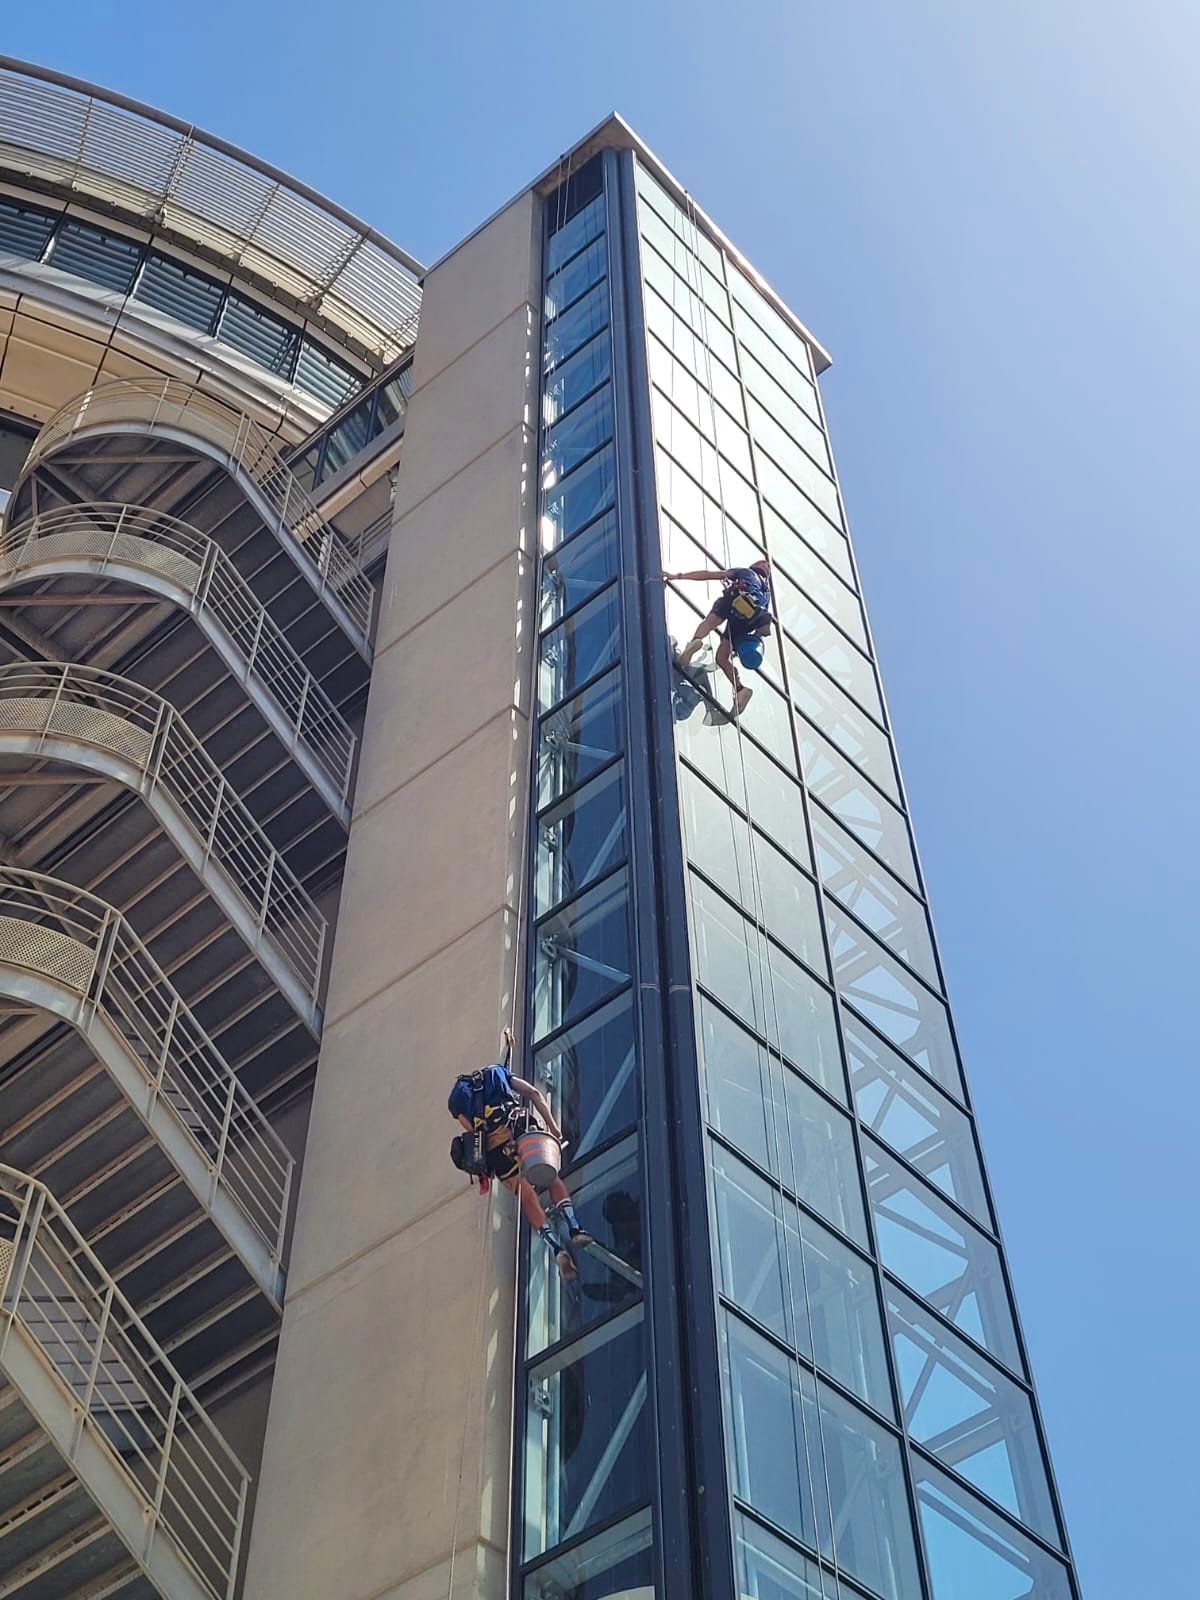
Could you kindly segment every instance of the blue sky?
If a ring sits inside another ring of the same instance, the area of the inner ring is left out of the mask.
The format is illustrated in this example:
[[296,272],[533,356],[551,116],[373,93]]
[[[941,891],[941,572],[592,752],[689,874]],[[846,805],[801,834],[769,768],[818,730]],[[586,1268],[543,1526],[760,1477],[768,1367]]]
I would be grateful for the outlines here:
[[1196,709],[1198,238],[1196,8],[1163,0],[910,0],[831,4],[802,0],[613,0],[605,5],[358,3],[317,9],[265,0],[213,0],[188,10],[138,0],[65,0],[53,8],[7,7],[0,48],[145,98],[257,152],[355,209],[424,260],[433,260],[613,108],[620,110],[834,354],[824,393],[949,979],[1086,1599],[1193,1593],[1196,1249],[1189,1188],[1196,1049],[1184,1002],[1196,990]]

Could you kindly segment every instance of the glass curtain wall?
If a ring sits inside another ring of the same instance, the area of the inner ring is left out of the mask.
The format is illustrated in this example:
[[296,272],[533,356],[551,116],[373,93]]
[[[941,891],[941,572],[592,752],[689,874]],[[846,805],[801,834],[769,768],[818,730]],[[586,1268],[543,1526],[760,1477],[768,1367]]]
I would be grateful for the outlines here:
[[[675,741],[708,1158],[708,1197],[721,1334],[721,1387],[738,1590],[754,1600],[865,1595],[887,1600],[1070,1600],[1075,1588],[925,902],[807,343],[725,252],[633,157],[662,569],[720,569],[770,557],[778,624],[740,726],[729,718],[730,686],[716,673],[701,696],[675,676]],[[679,644],[690,637],[720,585],[688,582],[664,585],[667,632]],[[588,832],[614,858],[589,926],[621,889],[612,821]],[[636,1312],[622,1308],[609,1343],[634,1338]],[[587,588],[596,638],[607,637],[603,598]],[[589,914],[578,900],[563,922],[582,928]],[[576,984],[598,998],[601,979],[592,972]],[[605,766],[587,735],[589,772]],[[620,962],[612,945],[596,956],[608,969]],[[637,1381],[632,1361],[615,1407]]]
[[554,1104],[568,1142],[566,1171],[580,1223],[601,1244],[578,1255],[578,1281],[564,1283],[544,1242],[524,1229],[515,1453],[514,1593],[524,1600],[595,1600],[618,1594],[648,1597],[655,1593],[652,1508],[655,1452],[644,1296],[640,1028],[635,1003],[627,693],[617,456],[614,422],[611,246],[604,157],[596,157],[560,186],[545,208],[540,451],[540,563],[525,1070]]

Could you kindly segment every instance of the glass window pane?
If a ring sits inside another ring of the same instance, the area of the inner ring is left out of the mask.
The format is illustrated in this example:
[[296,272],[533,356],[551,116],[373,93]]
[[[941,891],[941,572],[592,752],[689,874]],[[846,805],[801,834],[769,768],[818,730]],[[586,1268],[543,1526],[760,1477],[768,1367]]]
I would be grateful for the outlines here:
[[763,552],[730,520],[726,518],[723,531],[717,523],[699,530],[702,536],[707,533],[716,535],[715,545],[702,545],[665,510],[660,517],[660,543],[664,570],[679,571],[700,570],[706,568],[724,570],[731,566],[750,566],[762,557]]
[[850,1067],[851,1087],[858,1115],[864,1126],[987,1227],[992,1224],[970,1120],[917,1069],[847,1011],[842,1020]]
[[676,734],[681,754],[742,809],[749,809],[757,826],[765,831],[792,856],[806,865],[810,860],[801,790],[794,779],[748,739],[740,740],[736,727],[730,723],[708,725],[700,718],[677,723]]
[[795,706],[813,723],[877,786],[896,802],[901,798],[890,741],[886,733],[874,722],[806,656],[794,648],[789,642],[787,646],[790,689]]
[[836,488],[832,480],[752,395],[747,406],[751,431],[756,443],[836,526],[841,526],[841,511]]
[[273,373],[290,375],[300,339],[299,331],[259,308],[257,304],[237,294],[230,293],[223,309],[218,335],[219,339],[233,346]]
[[607,584],[617,574],[617,525],[615,512],[610,510],[566,544],[544,553],[541,568],[541,597],[539,627],[545,629]]
[[322,477],[327,478],[346,464],[365,447],[371,437],[370,428],[373,396],[369,396],[351,410],[329,433]]
[[772,589],[783,625],[809,656],[848,694],[873,717],[882,721],[884,711],[872,663],[791,581],[780,567],[773,569]]
[[587,785],[548,811],[538,820],[534,902],[534,916],[541,916],[553,906],[576,894],[624,858],[626,847],[626,801],[624,763],[619,761]]
[[888,1312],[907,1433],[944,1463],[1053,1544],[1061,1544],[1030,1400],[1026,1393],[900,1290],[887,1289]]
[[[363,385],[361,376],[309,340],[302,339],[296,367],[295,382],[334,411],[343,404]],[[371,431],[371,438],[381,431],[381,425],[374,425]]]
[[[744,298],[736,271],[731,269],[730,280],[734,288],[732,309],[735,329],[739,343],[751,352],[776,381],[791,393],[817,423],[820,419],[815,387],[805,382],[804,374],[763,330],[754,316],[748,315],[743,302]],[[807,361],[806,353],[798,352],[798,359]]]
[[557,271],[547,278],[545,287],[544,314],[547,324],[556,317],[603,277],[607,270],[607,255],[606,240],[602,234],[590,243]]
[[606,331],[592,339],[548,376],[543,386],[543,425],[549,427],[611,376],[611,341]]
[[709,314],[694,288],[650,245],[643,244],[640,254],[644,280],[692,330],[731,371],[736,370],[737,358],[733,335],[717,316]]
[[526,1412],[524,1557],[528,1559],[645,1500],[649,1489],[650,1448],[642,1314],[640,1305],[594,1331],[529,1371]]
[[687,234],[687,242],[651,210],[643,209],[638,218],[643,241],[643,260],[657,252],[703,301],[702,317],[695,324],[697,331],[703,333],[714,323],[729,328],[732,324],[727,292],[716,274],[699,260],[691,245],[697,236],[689,223],[681,223]]
[[607,385],[578,406],[550,429],[544,440],[542,465],[543,489],[547,491],[613,436],[612,387]]
[[552,274],[567,260],[603,231],[605,227],[605,201],[602,193],[594,198],[560,228],[549,236],[546,249],[546,274]]
[[623,995],[559,1035],[535,1052],[535,1079],[549,1095],[566,1138],[568,1163],[578,1164],[594,1149],[632,1126],[638,1113],[638,1075],[631,994]]
[[910,1174],[881,1147],[864,1138],[869,1197],[874,1217],[880,1257],[884,1265],[937,1311],[1016,1372],[1023,1371],[998,1251],[994,1244],[958,1215],[931,1189]]
[[648,206],[687,242],[688,248],[696,254],[719,279],[724,273],[721,252],[705,233],[695,226],[651,174],[639,164],[635,169],[639,204],[639,218]]
[[543,709],[555,704],[616,659],[620,647],[621,617],[617,585],[612,585],[542,636],[540,647],[539,676],[539,705]]
[[742,1513],[735,1513],[735,1523],[737,1583],[742,1600],[827,1600],[838,1594],[839,1582],[833,1573],[821,1571],[815,1563]]
[[822,469],[832,475],[832,464],[825,436],[821,425],[814,391],[809,384],[798,379],[786,388],[778,382],[749,350],[743,347],[741,354],[741,371],[748,393],[756,398],[773,418],[800,444]]
[[1022,1535],[1004,1519],[932,1466],[914,1458],[915,1483],[933,1600],[1061,1600],[1072,1600],[1072,1591],[1065,1566]]
[[642,1297],[642,1244],[641,1181],[636,1142],[632,1139],[606,1152],[572,1175],[570,1186],[579,1225],[597,1241],[589,1248],[576,1251],[578,1279],[566,1285],[545,1242],[527,1229],[522,1230],[528,1263],[527,1357],[533,1357],[555,1342],[582,1332],[597,1321]]
[[944,1003],[888,955],[866,932],[827,900],[826,909],[836,985],[843,997],[938,1083],[957,1098],[963,1099],[963,1081]]
[[735,374],[709,350],[699,335],[675,313],[663,298],[647,283],[644,298],[646,328],[698,381],[706,395],[711,385],[714,398],[741,426],[745,425],[745,408],[742,388]]
[[761,540],[761,521],[757,496],[751,482],[731,464],[727,457],[720,455],[705,436],[655,388],[651,393],[651,405],[656,441],[688,471],[705,492],[721,506],[729,516],[753,537]]
[[615,503],[615,462],[612,447],[607,446],[544,493],[540,530],[542,551],[555,549]]
[[768,336],[772,342],[789,360],[798,372],[808,379],[812,374],[809,346],[780,313],[745,276],[731,262],[728,277],[731,294],[736,302]]
[[827,972],[816,889],[804,875],[736,812],[706,784],[685,768],[680,769],[679,780],[687,850],[691,861],[750,914],[759,918],[774,936],[816,971]]
[[538,767],[538,803],[540,807],[575,788],[600,767],[612,759],[623,746],[623,722],[621,676],[619,670],[606,676],[541,720],[539,730]]
[[[919,1591],[914,1548],[898,1443],[864,1413],[815,1381],[806,1371],[727,1312],[724,1321],[723,1356],[732,1476],[737,1495],[768,1519],[838,1563],[840,1568],[888,1600],[908,1600]],[[837,1507],[836,1533],[829,1514],[829,1500]]]
[[577,1018],[630,980],[630,959],[626,879],[622,870],[538,925],[536,939],[534,1013],[534,1033],[538,1038]]
[[853,585],[854,577],[848,544],[839,527],[833,525],[770,458],[760,454],[758,461],[758,481],[764,497],[787,523],[821,556],[846,583]]
[[715,443],[723,456],[749,479],[753,473],[749,440],[742,424],[724,410],[710,391],[707,373],[702,367],[699,380],[670,355],[665,346],[652,336],[647,341],[647,355],[651,381],[710,443]]
[[878,937],[936,988],[941,988],[926,911],[920,901],[866,852],[860,843],[822,811],[814,807],[812,826],[818,868],[823,884]]
[[[756,502],[753,521],[749,530],[742,530],[728,514],[723,517],[719,501],[702,491],[698,483],[661,448],[655,452],[657,485],[661,505],[671,518],[706,550],[717,566],[737,564],[740,553],[754,551],[746,565],[763,555]],[[756,533],[760,542],[757,546],[751,541]]]
[[710,1146],[713,1171],[719,1285],[725,1295],[756,1320],[886,1415],[893,1411],[874,1273],[867,1263],[755,1173],[716,1144]]
[[855,769],[838,750],[806,721],[799,720],[797,726],[802,772],[811,794],[816,795],[849,831],[862,840],[889,866],[914,887],[917,883],[916,868],[904,815]]
[[547,374],[552,372],[607,325],[609,313],[608,306],[609,301],[607,280],[603,280],[549,324],[544,331],[543,371]]
[[[856,593],[838,578],[831,569],[785,521],[769,506],[764,506],[764,516],[771,559],[777,570],[782,568],[794,579],[800,590],[842,629],[865,653],[870,650],[861,606]],[[782,620],[804,642],[804,626],[789,604],[795,589],[776,590],[776,596]]]
[[53,232],[57,217],[38,208],[21,205],[10,199],[0,199],[0,252],[16,256],[24,260],[40,260]]
[[736,1016],[744,1019],[770,1042],[777,1043],[790,1061],[840,1100],[847,1098],[831,999],[824,989],[792,960],[762,937],[726,900],[697,877],[690,875],[694,949],[699,980]]
[[648,1508],[528,1573],[523,1583],[523,1600],[653,1600],[652,1518]]

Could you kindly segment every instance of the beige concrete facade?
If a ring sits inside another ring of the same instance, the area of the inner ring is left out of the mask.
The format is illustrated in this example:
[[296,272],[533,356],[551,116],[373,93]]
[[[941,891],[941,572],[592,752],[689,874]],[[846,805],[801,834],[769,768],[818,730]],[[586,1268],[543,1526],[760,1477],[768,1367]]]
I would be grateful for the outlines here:
[[445,1096],[454,1074],[493,1059],[501,1026],[512,1020],[527,806],[534,550],[539,269],[538,206],[526,194],[448,258],[427,278],[349,852],[249,1562],[246,1600],[501,1600],[505,1593],[513,1340],[514,1204],[503,1191],[482,1202],[449,1164]]

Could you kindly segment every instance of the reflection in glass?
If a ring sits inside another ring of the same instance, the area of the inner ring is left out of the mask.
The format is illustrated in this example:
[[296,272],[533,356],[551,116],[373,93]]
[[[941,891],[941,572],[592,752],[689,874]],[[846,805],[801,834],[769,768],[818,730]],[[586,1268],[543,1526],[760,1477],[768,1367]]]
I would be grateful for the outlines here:
[[741,353],[741,370],[748,394],[756,398],[770,415],[799,443],[825,472],[832,474],[832,465],[824,432],[811,413],[817,410],[815,392],[808,384],[795,384],[791,386],[809,405],[810,411],[803,410],[791,391],[784,388],[744,346]]
[[534,1031],[537,1038],[573,1020],[630,980],[630,962],[626,874],[621,870],[546,920],[537,928],[534,982]]
[[[750,560],[760,559],[764,551],[748,542],[757,537],[761,542],[761,529],[756,505],[752,522],[744,531],[728,513],[723,518],[719,502],[702,490],[697,482],[663,449],[655,451],[657,485],[662,507],[691,537],[704,547],[713,565],[720,566],[733,563],[735,551],[754,550]],[[730,551],[730,561],[726,560],[726,549]]]
[[650,380],[684,416],[693,428],[697,428],[745,477],[751,477],[753,472],[749,441],[743,424],[716,401],[715,388],[711,394],[705,373],[698,379],[655,338],[646,341]]
[[847,583],[853,585],[854,575],[849,546],[843,533],[829,521],[793,482],[791,478],[767,456],[760,451],[757,460],[759,485],[763,495],[780,515],[833,569]]
[[[736,1494],[755,1510],[826,1557],[886,1600],[907,1600],[919,1592],[914,1549],[898,1446],[894,1438],[864,1413],[813,1379],[811,1374],[727,1312],[723,1324],[723,1359],[732,1475]],[[830,1500],[837,1508],[836,1523],[830,1520]]]
[[573,1336],[614,1311],[641,1298],[643,1288],[641,1180],[635,1139],[631,1138],[573,1172],[570,1189],[581,1227],[595,1239],[593,1246],[576,1252],[578,1281],[566,1285],[543,1241],[525,1230],[528,1270],[527,1356],[531,1357],[561,1339]]
[[[719,318],[708,314],[694,290],[657,250],[652,247],[642,251],[642,268],[648,293],[657,293],[669,308],[699,336],[705,339],[714,356],[732,371],[736,370],[737,356],[733,335]],[[686,272],[686,261],[680,261],[680,268]]]
[[544,382],[542,393],[542,418],[544,426],[549,427],[608,379],[611,371],[611,342],[606,332],[594,338],[555,370]]
[[997,1247],[869,1138],[863,1139],[869,1197],[882,1264],[936,1310],[1017,1373],[1024,1372]]
[[857,837],[913,887],[917,884],[916,868],[906,823],[901,812],[894,806],[846,760],[844,756],[806,721],[799,719],[798,725],[801,765],[809,790]]
[[593,684],[540,721],[538,755],[538,802],[539,808],[573,789],[617,754],[623,746],[623,725],[621,671],[617,669]]
[[573,609],[615,577],[617,569],[617,532],[615,511],[607,511],[590,526],[567,543],[543,555],[541,570],[541,601],[539,623],[542,628],[549,627],[566,612]]
[[624,765],[623,761],[605,770],[599,777],[545,814],[538,820],[534,904],[535,916],[541,916],[553,906],[573,896],[625,857],[626,804]]
[[[574,302],[588,289],[606,274],[607,266],[606,239],[602,234],[574,256],[557,271],[548,276],[545,285],[544,315],[547,325]],[[551,331],[547,327],[547,338],[551,337]]]
[[552,274],[567,260],[603,231],[605,226],[605,201],[602,193],[592,199],[573,217],[549,236],[547,241],[545,269],[548,274]]
[[658,390],[651,391],[651,404],[656,440],[695,480],[706,494],[724,506],[727,514],[752,536],[760,536],[760,518],[758,500],[752,485]]
[[790,640],[787,645],[789,680],[793,700],[799,710],[825,734],[869,778],[895,801],[899,802],[899,788],[890,742],[885,732],[873,721],[807,657],[790,645]]
[[901,1291],[890,1287],[887,1296],[889,1317],[907,1433],[945,1464],[1053,1544],[1061,1543],[1029,1397],[1010,1380]]
[[827,971],[816,889],[809,880],[765,838],[756,831],[710,787],[683,766],[678,776],[688,858],[743,908],[763,922],[772,934],[816,971]]
[[957,1099],[964,1097],[963,1083],[945,1004],[887,954],[865,931],[827,900],[826,913],[835,978],[839,993],[882,1033]]
[[639,1304],[529,1370],[524,1461],[525,1560],[646,1499],[649,1487],[649,1432],[642,1310]]
[[881,940],[936,988],[941,989],[927,915],[921,902],[862,848],[861,844],[820,809],[814,808],[812,827],[819,873],[824,886]]
[[548,1093],[568,1142],[567,1163],[580,1163],[590,1151],[633,1125],[637,1115],[638,1081],[631,995],[626,993],[559,1035],[535,1053],[536,1080]]
[[883,721],[883,708],[873,668],[869,660],[785,574],[781,565],[773,568],[773,593],[784,628],[801,645],[808,656],[877,721]]
[[676,737],[682,755],[741,809],[749,811],[758,827],[803,866],[811,864],[801,792],[794,780],[751,741],[745,738],[738,749],[739,733],[732,723],[710,724],[695,718],[676,725]]
[[742,1600],[827,1600],[838,1593],[838,1580],[832,1572],[822,1572],[814,1562],[759,1525],[743,1513],[735,1513],[736,1563],[737,1582]]
[[612,585],[541,637],[539,667],[539,707],[544,710],[555,704],[616,660],[620,644],[621,617],[617,585]]
[[770,413],[751,396],[747,407],[751,431],[755,441],[832,522],[840,526],[841,514],[836,488],[830,476],[822,470]]
[[965,1114],[909,1062],[847,1011],[842,1016],[855,1107],[864,1126],[900,1155],[923,1176],[978,1219],[986,1227],[991,1228],[991,1217],[970,1122]]
[[714,890],[692,874],[690,881],[693,918],[694,952],[699,979],[734,1015],[744,1019],[806,1074],[843,1101],[846,1095],[831,998],[799,965],[766,939]]
[[543,494],[540,540],[543,552],[553,550],[584,528],[601,513],[613,505],[615,497],[615,463],[612,448],[608,446]]
[[604,279],[549,324],[545,330],[543,368],[544,373],[550,373],[607,325],[609,312],[608,282]]
[[[728,275],[730,291],[735,301],[788,359],[793,367],[806,379],[811,379],[812,369],[809,349],[805,341],[749,280],[731,262]],[[788,388],[804,389],[804,384],[797,385],[792,381]]]
[[937,1600],[1072,1600],[1072,1591],[1064,1565],[1031,1542],[1000,1516],[935,1468],[913,1456],[918,1504],[933,1597]]
[[652,1519],[648,1507],[528,1573],[523,1586],[523,1600],[652,1600],[653,1565],[652,1558]]
[[543,488],[548,491],[613,436],[612,389],[607,384],[549,428],[543,442],[542,474]]
[[[869,644],[861,605],[856,595],[782,518],[768,506],[763,509],[766,532],[772,562],[791,577],[800,591],[838,625],[862,651],[869,652]],[[795,619],[789,619],[786,594],[776,596],[785,625],[795,627]],[[803,639],[803,628],[797,635]]]

